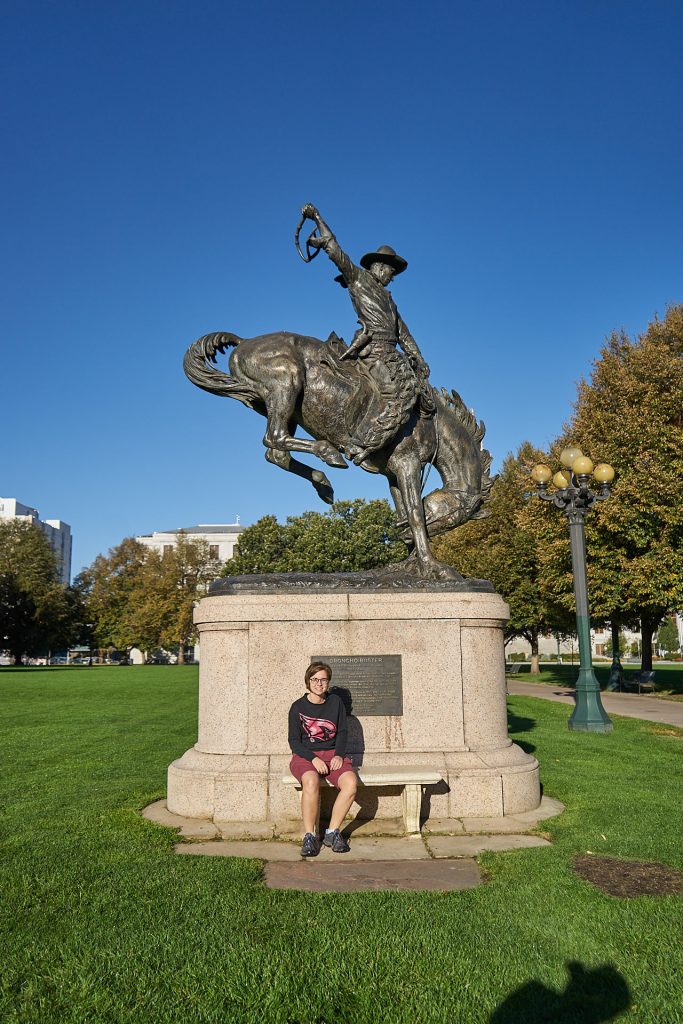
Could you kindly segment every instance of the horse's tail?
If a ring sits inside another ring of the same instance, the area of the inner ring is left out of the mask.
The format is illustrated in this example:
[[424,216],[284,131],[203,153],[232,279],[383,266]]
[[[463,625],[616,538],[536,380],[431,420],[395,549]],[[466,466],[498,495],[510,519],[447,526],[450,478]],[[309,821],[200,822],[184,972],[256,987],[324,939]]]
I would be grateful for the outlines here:
[[198,387],[213,394],[235,398],[247,406],[261,411],[263,403],[257,391],[251,386],[219,370],[216,365],[216,354],[225,352],[226,348],[236,347],[243,339],[231,332],[215,332],[201,337],[186,350],[183,362],[183,369],[189,380]]
[[[485,433],[484,421],[478,422],[473,412],[469,410],[457,392],[434,389],[433,393],[437,403],[437,425],[438,447],[434,460],[444,480],[444,486],[433,491],[423,499],[429,537],[436,537],[472,519],[486,518],[490,513],[486,506],[489,500],[494,479],[490,476],[491,456],[482,444]],[[456,482],[465,486],[457,486],[455,482],[466,462],[469,473]],[[451,416],[456,430],[449,430],[447,421]],[[449,462],[457,472],[448,473]]]

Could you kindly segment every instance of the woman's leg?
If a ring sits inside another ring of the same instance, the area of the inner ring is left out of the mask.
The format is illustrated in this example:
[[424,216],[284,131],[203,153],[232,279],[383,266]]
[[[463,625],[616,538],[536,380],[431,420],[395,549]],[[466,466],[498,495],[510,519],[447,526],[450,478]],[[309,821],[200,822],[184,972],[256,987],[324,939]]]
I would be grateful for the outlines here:
[[339,777],[338,784],[339,791],[333,807],[329,826],[331,830],[340,829],[355,797],[357,788],[357,777],[355,771],[347,771]]
[[318,819],[320,799],[320,777],[315,769],[304,773],[301,778],[302,790],[301,806],[302,810],[304,833],[316,834],[316,823]]

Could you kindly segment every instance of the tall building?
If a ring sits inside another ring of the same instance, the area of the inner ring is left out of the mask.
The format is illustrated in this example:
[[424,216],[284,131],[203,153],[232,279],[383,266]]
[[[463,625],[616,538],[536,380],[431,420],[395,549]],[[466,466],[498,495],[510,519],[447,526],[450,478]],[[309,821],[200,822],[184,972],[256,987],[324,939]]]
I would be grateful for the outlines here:
[[200,524],[195,526],[165,531],[158,531],[151,534],[136,537],[137,541],[152,549],[156,550],[163,554],[167,550],[172,550],[177,542],[178,536],[181,532],[190,540],[203,540],[207,542],[212,556],[223,562],[232,558],[240,534],[244,528],[238,523],[233,524]]
[[71,576],[72,541],[71,528],[67,523],[56,519],[41,520],[37,509],[25,505],[14,498],[0,498],[0,520],[16,519],[33,523],[43,531],[57,557],[60,582],[67,586],[70,582]]

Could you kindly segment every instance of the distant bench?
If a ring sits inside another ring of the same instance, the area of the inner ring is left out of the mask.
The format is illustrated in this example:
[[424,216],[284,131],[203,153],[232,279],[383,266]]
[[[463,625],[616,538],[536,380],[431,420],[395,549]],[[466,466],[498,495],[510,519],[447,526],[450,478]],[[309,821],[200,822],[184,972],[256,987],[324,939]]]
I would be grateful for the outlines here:
[[[397,786],[403,787],[402,798],[403,815],[406,834],[420,833],[420,812],[423,787],[429,785],[436,785],[444,779],[441,771],[418,766],[407,765],[399,767],[360,766],[356,771],[360,785],[367,788]],[[283,785],[291,785],[301,790],[301,784],[290,773],[282,777]]]
[[624,680],[623,689],[629,691],[635,691],[636,687],[639,695],[642,689],[647,689],[655,692],[656,687],[655,682],[655,671],[644,671]]
[[506,675],[516,675],[520,673],[522,666],[526,664],[525,662],[516,662],[514,663],[506,663],[505,670]]

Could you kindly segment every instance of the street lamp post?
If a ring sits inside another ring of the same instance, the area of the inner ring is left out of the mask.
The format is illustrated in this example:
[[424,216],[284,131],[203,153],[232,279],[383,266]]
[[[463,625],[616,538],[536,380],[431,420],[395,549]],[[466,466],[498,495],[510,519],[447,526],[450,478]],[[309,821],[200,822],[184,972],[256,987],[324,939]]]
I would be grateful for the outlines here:
[[[576,685],[576,706],[568,722],[570,730],[586,732],[609,732],[614,727],[602,705],[599,686],[592,667],[589,606],[586,568],[585,515],[595,502],[605,500],[610,494],[610,484],[614,477],[614,469],[606,464],[595,465],[577,448],[572,446],[562,450],[560,460],[564,468],[553,476],[551,468],[542,464],[534,467],[531,475],[538,488],[537,494],[542,500],[550,501],[565,513],[569,527],[580,660],[579,674]],[[591,491],[588,485],[591,473],[600,486],[597,492]],[[549,494],[547,488],[551,478],[556,490]]]

